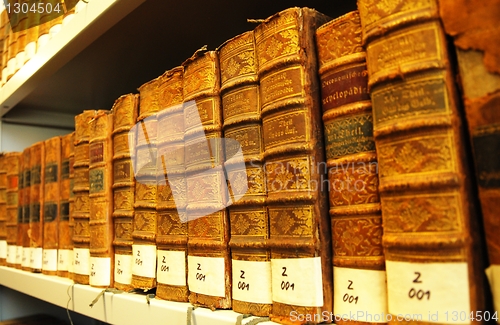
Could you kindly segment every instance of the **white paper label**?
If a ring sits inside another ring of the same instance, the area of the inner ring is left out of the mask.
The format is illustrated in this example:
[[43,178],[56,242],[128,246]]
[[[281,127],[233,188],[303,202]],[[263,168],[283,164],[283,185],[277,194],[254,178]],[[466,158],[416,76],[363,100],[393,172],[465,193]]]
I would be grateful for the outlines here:
[[233,298],[240,301],[264,304],[272,304],[271,277],[271,261],[248,261],[232,260],[232,277],[233,281],[232,288]]
[[349,319],[361,322],[365,322],[386,323],[387,321],[382,315],[387,315],[387,295],[386,272],[378,270],[365,270],[348,268],[334,267],[334,314],[345,319]]
[[57,271],[57,249],[43,249],[43,265],[42,269],[46,271]]
[[33,247],[30,252],[30,267],[33,269],[37,270],[41,270],[42,269],[43,257],[43,249],[40,247],[35,248]]
[[201,294],[220,297],[225,297],[225,269],[224,258],[191,256],[188,256],[188,282],[189,290]]
[[30,266],[30,251],[31,251],[30,247],[22,247],[22,264],[21,262],[22,267],[27,268],[31,267]]
[[[493,299],[494,308],[495,312],[500,310],[500,265],[490,265],[485,271],[486,274],[489,282],[492,293]],[[496,323],[500,323],[499,319]]]
[[15,264],[17,264],[21,265],[22,263],[23,251],[23,247],[21,246],[16,246],[16,259]]
[[122,284],[132,284],[132,255],[123,255],[115,254],[115,281]]
[[467,264],[463,262],[435,263],[416,263],[393,261],[386,261],[386,266],[388,290],[388,311],[393,315],[414,315],[413,318],[418,317],[425,322],[437,322],[445,324],[470,324],[470,313],[469,288]]
[[16,260],[17,246],[15,245],[8,245],[7,252],[7,263],[11,264],[15,264]]
[[321,257],[315,257],[312,258],[271,259],[272,281],[272,287],[273,301],[299,306],[306,306],[315,307],[323,306],[323,291],[322,278]]
[[90,256],[90,268],[89,281],[90,285],[99,286],[108,286],[113,285],[109,282],[111,282],[111,258],[107,257],[94,257]]
[[7,258],[7,244],[6,240],[0,240],[0,258],[5,259]]
[[44,48],[43,47],[47,44],[50,39],[50,37],[48,33],[46,34],[44,34],[38,37],[38,49]]
[[68,272],[73,273],[74,273],[74,250],[70,250],[68,256]]
[[150,278],[155,278],[156,274],[156,245],[132,245],[133,255],[132,274],[135,275]]
[[68,271],[69,267],[70,259],[70,253],[71,255],[73,254],[72,250],[66,250],[60,249],[58,252],[58,271]]
[[179,286],[186,286],[186,255],[185,251],[172,251],[158,250],[157,253],[158,258],[157,277],[157,281],[163,284]]
[[30,59],[35,55],[36,51],[36,46],[37,46],[35,41],[28,43],[25,48],[26,58],[28,60]]
[[20,69],[25,64],[26,60],[26,54],[24,50],[24,49],[16,55],[16,61],[17,67],[16,65],[16,70]]
[[76,274],[85,275],[89,275],[89,264],[90,254],[89,249],[83,248],[74,248],[74,273]]

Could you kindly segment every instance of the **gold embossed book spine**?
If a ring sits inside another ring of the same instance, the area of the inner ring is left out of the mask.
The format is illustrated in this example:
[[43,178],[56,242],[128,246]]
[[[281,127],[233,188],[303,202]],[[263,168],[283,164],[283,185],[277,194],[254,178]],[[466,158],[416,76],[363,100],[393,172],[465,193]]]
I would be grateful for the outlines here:
[[21,269],[26,270],[26,271],[30,270],[30,251],[29,226],[30,192],[30,148],[28,147],[23,150],[22,166],[22,179],[23,183],[22,196],[22,202],[20,199],[20,205],[23,207],[17,212],[21,214],[19,216],[18,237],[18,245],[21,249]]
[[17,239],[18,195],[19,173],[21,153],[17,152],[9,152],[5,154],[5,159],[7,175],[7,188],[6,192],[7,196],[7,207],[6,205],[7,215],[6,229],[7,235],[7,253],[6,262],[8,267],[14,267],[16,262],[17,246]]
[[156,241],[157,245],[157,286],[156,297],[172,301],[188,301],[187,272],[187,251],[186,190],[184,150],[184,126],[183,93],[182,83],[183,79],[183,69],[182,65],[165,72],[161,77],[161,83],[159,91],[159,99],[160,110],[158,114],[158,131],[157,136],[158,146],[157,169],[157,206],[158,220]]
[[69,212],[70,186],[70,155],[73,139],[73,134],[71,133],[61,137],[61,162],[60,199],[59,214],[60,218],[58,228],[59,237],[58,238],[58,252],[57,275],[63,277],[69,277],[69,266],[71,262],[70,256],[73,254],[72,247],[72,240],[69,228],[69,218],[70,210]]
[[157,112],[159,111],[158,94],[160,79],[156,78],[139,87],[139,114],[135,128],[135,135],[133,151],[135,149],[134,171],[136,179],[135,188],[134,219],[132,236],[133,242],[132,287],[142,289],[150,289],[156,287],[156,242],[157,220],[156,202],[157,194],[156,163],[157,157]]
[[86,110],[75,117],[74,167],[74,186],[73,190],[74,196],[74,209],[73,213],[74,225],[73,231],[74,273],[73,279],[75,283],[84,284],[89,284],[89,278],[90,240],[90,235],[89,220],[90,216],[89,195],[89,140],[90,132],[89,123],[96,113],[94,110]]
[[[290,8],[268,18],[255,29],[263,131],[265,172],[268,192],[267,201],[270,228],[269,245],[271,252],[272,293],[273,305],[271,320],[283,323],[321,322],[324,318],[317,316],[332,313],[332,286],[331,235],[328,211],[328,192],[324,185],[326,178],[325,156],[322,132],[321,108],[316,49],[314,38],[315,30],[330,19],[310,8]],[[305,317],[290,317],[294,312]]]
[[204,306],[214,309],[231,309],[231,264],[229,246],[229,222],[226,208],[228,201],[227,185],[223,169],[224,151],[222,145],[222,112],[220,94],[220,73],[218,53],[214,51],[198,51],[183,64],[184,68],[183,91],[184,97],[186,181],[187,193],[188,247],[188,275],[189,301],[194,305]]
[[45,141],[41,141],[34,144],[30,147],[30,177],[31,181],[30,198],[30,214],[29,218],[30,228],[30,267],[33,272],[41,272],[43,263],[43,202],[44,198],[45,160]]
[[221,96],[223,112],[223,125],[226,160],[224,166],[228,180],[230,196],[233,204],[228,207],[230,222],[230,243],[232,263],[232,309],[237,312],[259,316],[269,316],[272,309],[271,274],[270,252],[267,246],[269,235],[269,222],[266,204],[267,195],[263,162],[263,145],[261,111],[254,32],[250,31],[237,36],[223,44],[219,49],[221,72]]
[[[458,100],[445,35],[439,18],[438,5],[435,0],[417,1],[387,1],[359,0],[358,4],[366,49],[369,79],[368,83],[372,100],[374,121],[374,135],[379,165],[379,189],[384,229],[383,240],[387,277],[388,311],[393,317],[391,323],[400,323],[394,315],[411,313],[422,317],[402,321],[403,323],[422,324],[429,322],[448,323],[447,314],[451,311],[469,315],[474,311],[485,310],[484,277],[484,261],[477,215],[477,200],[473,194],[463,119]],[[463,324],[478,323],[478,319],[465,318]]]
[[90,235],[90,257],[89,261],[90,267],[89,284],[94,287],[108,288],[114,284],[114,273],[113,222],[112,218],[113,210],[113,192],[112,188],[113,180],[113,145],[112,141],[113,121],[113,111],[109,111],[99,110],[91,121],[90,125],[89,154],[89,193],[90,215],[89,223]]
[[131,157],[130,150],[134,145],[134,137],[130,135],[130,131],[136,122],[138,113],[139,98],[137,94],[128,94],[119,97],[115,102],[113,106],[114,117],[113,140],[113,211],[114,237],[113,244],[115,253],[114,264],[114,287],[124,291],[129,291],[134,288],[132,286],[132,246],[133,242],[132,235],[134,212],[134,202],[135,180]]
[[[6,266],[7,248],[7,230],[6,226],[7,220],[7,172],[6,168],[5,155],[4,153],[0,153],[0,266]],[[0,36],[2,35],[0,31]]]
[[58,230],[60,217],[59,213],[60,201],[61,149],[61,137],[57,136],[49,139],[45,141],[45,166],[43,212],[43,257],[42,274],[57,275],[57,270],[59,234]]
[[329,198],[333,248],[333,271],[334,291],[333,310],[335,315],[354,315],[335,323],[374,323],[367,314],[387,314],[387,298],[385,266],[382,243],[382,220],[380,202],[378,191],[378,171],[373,132],[373,120],[371,100],[368,91],[368,74],[366,64],[366,53],[362,45],[360,20],[358,11],[352,11],[319,27],[316,32],[316,39],[318,55],[325,143],[328,175]]

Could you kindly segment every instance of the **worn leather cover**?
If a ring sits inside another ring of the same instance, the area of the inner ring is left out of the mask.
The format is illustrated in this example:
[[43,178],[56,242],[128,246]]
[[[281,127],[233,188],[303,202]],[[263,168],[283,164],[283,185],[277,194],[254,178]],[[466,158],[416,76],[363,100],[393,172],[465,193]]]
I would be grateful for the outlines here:
[[[271,250],[271,263],[291,259],[308,258],[304,261],[320,261],[320,271],[316,265],[314,272],[320,272],[321,281],[316,282],[315,287],[304,288],[304,295],[314,292],[322,294],[322,299],[313,302],[314,306],[296,305],[275,301],[275,296],[279,294],[273,290],[273,306],[271,319],[281,323],[304,323],[304,318],[295,320],[290,316],[292,311],[302,315],[313,315],[332,312],[332,286],[331,235],[328,211],[328,190],[321,185],[326,178],[326,170],[319,164],[325,160],[321,114],[320,90],[317,74],[318,68],[314,35],[316,28],[327,22],[329,18],[309,8],[290,8],[268,18],[255,29],[263,129],[264,157],[268,196],[268,208],[270,227],[269,246]],[[284,284],[286,272],[281,279]],[[284,295],[286,288],[281,288]]]
[[[69,208],[70,190],[70,152],[73,140],[73,134],[71,133],[61,137],[61,160],[60,199],[59,214],[60,218],[58,228],[59,237],[58,250],[73,250],[72,238],[69,229],[69,218],[70,212]],[[60,261],[61,256],[59,253],[58,262],[58,270],[57,275],[63,277],[69,277],[67,262],[70,261]]]
[[[7,220],[7,173],[4,153],[1,153],[0,156],[0,241],[1,241],[6,243],[7,235],[7,227],[6,229]],[[6,250],[4,253],[5,255],[0,256],[0,265],[5,266],[6,264]]]
[[71,135],[69,147],[69,157],[68,162],[69,166],[69,197],[68,202],[69,210],[68,231],[68,235],[70,239],[70,244],[69,248],[71,251],[69,259],[68,273],[68,277],[73,280],[74,274],[74,251],[73,253],[74,244],[73,240],[74,234],[74,204],[75,198],[73,190],[74,188],[74,160],[75,162],[74,150],[75,132],[72,132]]
[[[33,255],[34,250],[43,248],[43,202],[44,198],[45,160],[45,141],[40,141],[30,146],[30,177],[31,181],[30,194],[30,214],[29,218],[30,230],[30,246]],[[42,272],[42,267],[41,260],[35,260],[34,256],[32,256],[30,262],[30,267],[33,272]]]
[[[22,153],[16,152],[9,152],[5,154],[5,161],[7,173],[7,192],[6,190],[7,198],[7,220],[6,224],[7,238],[7,246],[16,246],[17,244],[18,211],[18,193],[20,162]],[[14,267],[15,256],[7,256],[7,266]]]
[[21,255],[21,269],[26,270],[30,270],[29,263],[30,254],[29,253],[30,244],[29,233],[29,212],[30,207],[29,203],[30,197],[30,147],[23,149],[22,160],[22,172],[20,169],[20,182],[22,179],[23,185],[19,192],[23,194],[19,198],[18,221],[18,246],[22,248]]

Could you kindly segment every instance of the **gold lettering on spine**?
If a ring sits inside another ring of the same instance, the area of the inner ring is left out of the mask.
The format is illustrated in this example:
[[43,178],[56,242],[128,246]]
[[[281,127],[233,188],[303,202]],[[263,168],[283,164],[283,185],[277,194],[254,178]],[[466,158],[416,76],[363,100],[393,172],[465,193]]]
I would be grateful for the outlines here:
[[260,85],[262,106],[264,107],[276,101],[298,96],[305,97],[303,81],[303,71],[301,66],[293,66],[288,68],[276,71],[267,75],[261,79],[261,83]]
[[234,119],[238,117],[242,118],[245,117],[255,117],[257,118],[260,114],[260,106],[258,102],[259,98],[259,87],[256,85],[250,85],[246,87],[239,87],[233,91],[229,92],[222,96],[222,99],[224,118],[225,123],[230,122]]
[[264,144],[265,150],[285,144],[291,143],[304,142],[308,141],[308,135],[306,131],[306,126],[308,122],[307,112],[303,111],[294,111],[286,113],[282,113],[268,117],[263,119]]

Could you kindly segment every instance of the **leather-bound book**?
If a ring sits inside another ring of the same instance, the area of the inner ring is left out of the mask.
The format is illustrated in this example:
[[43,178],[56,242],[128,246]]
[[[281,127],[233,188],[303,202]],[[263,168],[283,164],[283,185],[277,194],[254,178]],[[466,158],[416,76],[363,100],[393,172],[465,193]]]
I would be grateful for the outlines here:
[[90,216],[89,193],[89,140],[90,132],[89,123],[96,113],[94,110],[87,110],[75,117],[74,166],[74,185],[73,189],[74,197],[74,208],[73,212],[74,226],[73,230],[74,272],[73,280],[77,283],[84,284],[89,284],[89,280],[90,266],[89,262],[90,256],[90,235],[89,220]]
[[230,243],[232,263],[232,309],[237,312],[261,316],[269,316],[272,308],[271,273],[270,252],[267,246],[269,235],[269,223],[266,205],[267,195],[263,162],[263,146],[261,112],[254,33],[249,31],[230,39],[219,48],[221,76],[221,94],[223,114],[223,126],[226,160],[224,165],[230,186],[232,204],[228,207],[230,222]]
[[17,222],[16,233],[17,231],[16,238],[16,255],[14,268],[21,269],[23,252],[23,233],[22,231],[23,227],[22,222],[24,202],[24,150],[20,156],[19,164],[18,185],[18,200],[17,219],[16,224]]
[[73,252],[72,236],[69,230],[69,219],[70,211],[69,207],[70,191],[70,159],[71,149],[73,146],[73,132],[61,137],[61,157],[60,190],[59,222],[58,229],[58,262],[57,275],[63,277],[69,277],[69,269],[72,258]]
[[[373,121],[371,100],[368,91],[368,74],[366,64],[366,54],[361,43],[361,25],[358,11],[352,11],[319,27],[316,32],[321,92],[328,179],[333,248],[334,297],[333,308],[335,315],[354,315],[335,322],[356,322],[373,323],[368,314],[387,314],[387,300],[385,266],[382,243],[382,220],[378,187],[378,176],[377,159],[373,134]],[[363,315],[357,313],[362,310]]]
[[[272,16],[256,27],[255,32],[262,113],[265,170],[268,195],[267,200],[270,228],[269,246],[271,251],[271,264],[273,305],[271,320],[284,323],[302,323],[307,319],[318,323],[317,315],[329,314],[332,310],[332,283],[331,238],[328,210],[328,189],[323,186],[326,177],[325,158],[321,117],[320,89],[317,74],[318,69],[314,36],[316,28],[327,22],[329,18],[309,8],[290,8]],[[304,317],[292,317],[294,312]]]
[[114,287],[121,290],[128,291],[132,289],[132,248],[133,240],[132,235],[134,211],[134,203],[135,181],[133,166],[133,162],[131,159],[130,149],[134,147],[134,138],[130,136],[130,130],[135,124],[137,119],[139,99],[138,94],[129,94],[118,97],[113,106],[114,117],[113,140],[113,209],[114,237],[113,243],[115,255],[114,258]]
[[74,244],[73,240],[74,234],[74,208],[75,196],[73,191],[74,187],[74,165],[75,157],[74,152],[75,132],[71,132],[71,136],[69,152],[69,197],[68,201],[69,209],[68,234],[70,238],[69,252],[68,257],[68,277],[73,280],[74,274]]
[[27,27],[26,34],[26,44],[24,48],[25,53],[24,55],[25,63],[29,60],[36,54],[37,50],[38,32],[40,17],[40,12],[33,13],[35,12],[31,12],[27,15],[28,17]]
[[187,251],[186,192],[184,149],[184,125],[183,92],[182,84],[183,78],[183,67],[176,67],[164,73],[161,77],[161,82],[158,99],[160,107],[158,115],[158,126],[157,139],[158,143],[157,172],[157,206],[158,220],[156,241],[157,245],[157,284],[156,297],[173,301],[188,301],[187,272]]
[[59,234],[58,230],[60,218],[60,204],[61,200],[60,193],[61,167],[61,136],[56,136],[45,141],[44,191],[43,208],[43,259],[42,274],[57,275],[58,261],[58,252]]
[[6,258],[7,266],[14,267],[16,263],[17,245],[18,208],[18,193],[19,175],[20,161],[22,153],[16,152],[9,152],[5,154],[5,161],[7,174],[7,183],[6,196],[7,207],[6,205],[7,215],[6,229],[7,235],[7,256]]
[[157,150],[156,146],[157,128],[158,96],[159,78],[155,78],[139,87],[140,96],[139,113],[136,125],[131,133],[135,133],[134,145],[131,150],[135,151],[134,172],[136,178],[134,202],[133,244],[132,284],[133,288],[148,289],[156,287],[156,241],[157,219],[156,203],[157,191],[156,166]]
[[30,147],[28,147],[23,150],[22,161],[22,178],[20,174],[19,180],[23,182],[22,190],[22,202],[21,200],[21,194],[19,198],[20,200],[18,214],[18,245],[21,249],[21,269],[28,271],[30,268],[30,245],[29,230],[30,226],[29,222],[30,208]]
[[3,85],[7,82],[8,68],[7,70],[8,54],[8,49],[10,33],[11,27],[7,12],[5,9],[2,13],[2,21],[6,21],[2,36],[3,36],[3,48],[1,61],[2,63],[2,74],[1,85]]
[[220,95],[220,74],[218,53],[214,51],[197,51],[192,57],[183,63],[184,68],[183,91],[185,105],[184,110],[186,178],[187,198],[186,214],[188,222],[188,277],[189,301],[194,305],[204,306],[214,309],[220,308],[225,309],[231,308],[231,265],[229,245],[229,222],[226,207],[228,201],[226,180],[223,169],[222,114]]
[[[458,99],[445,36],[440,20],[437,1],[382,2],[370,0],[360,0],[358,3],[367,55],[368,81],[373,108],[374,131],[379,171],[379,189],[384,229],[383,240],[387,277],[388,311],[393,323],[423,324],[429,322],[448,323],[450,311],[468,315],[472,312],[485,310],[483,241],[478,223],[477,199],[472,190],[472,179],[463,118]],[[405,320],[396,319],[398,314],[423,315]],[[464,323],[478,323],[478,319],[466,318]]]
[[115,283],[113,277],[114,273],[113,222],[112,218],[113,210],[113,192],[112,188],[113,180],[113,145],[112,141],[113,121],[113,111],[99,111],[91,121],[90,125],[89,154],[90,163],[89,168],[89,193],[90,215],[89,223],[90,235],[90,270],[89,285],[96,287],[102,287],[106,288],[111,286]]
[[45,144],[43,140],[30,146],[30,185],[30,214],[29,218],[30,228],[30,267],[33,272],[42,272],[43,256],[43,202],[44,198],[45,160]]
[[0,152],[0,266],[6,266],[7,248],[7,187],[7,168],[5,160],[5,154]]

